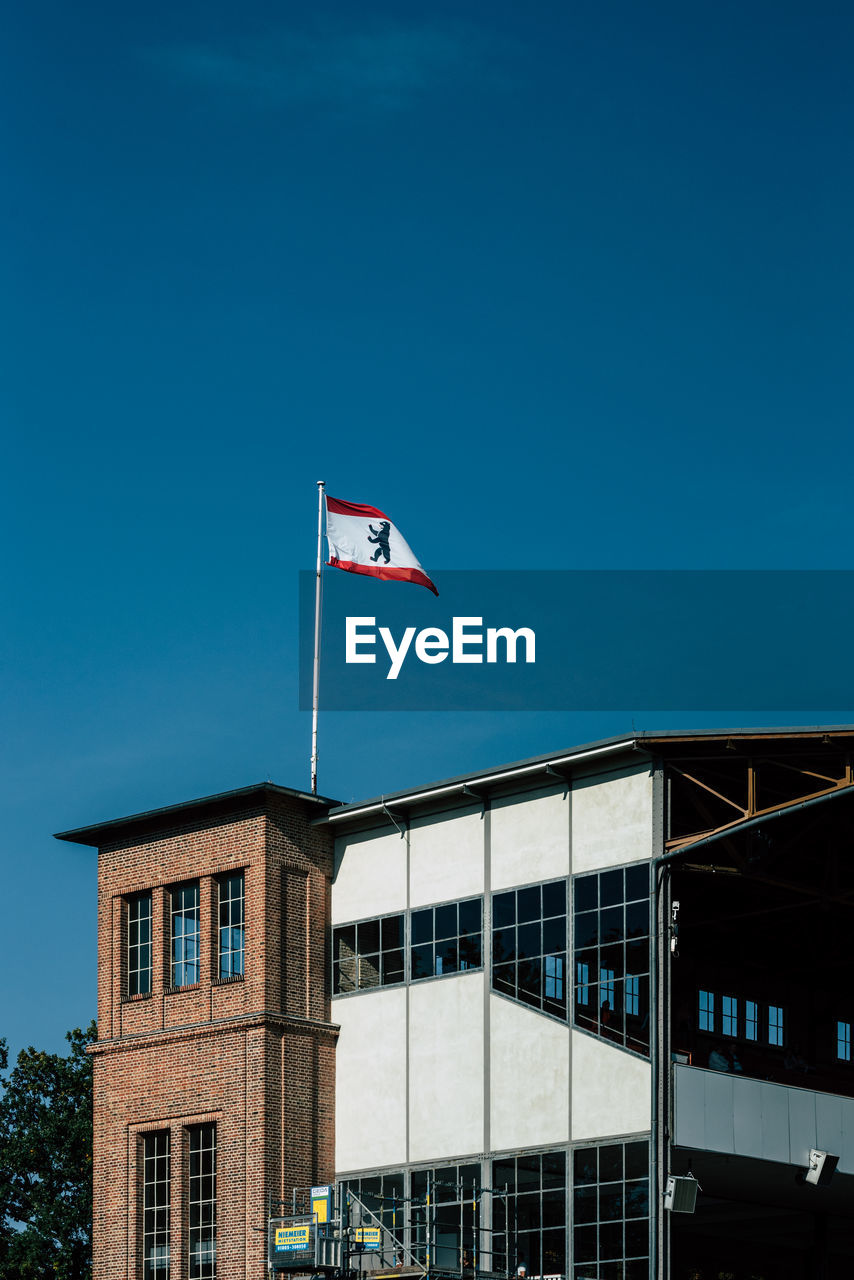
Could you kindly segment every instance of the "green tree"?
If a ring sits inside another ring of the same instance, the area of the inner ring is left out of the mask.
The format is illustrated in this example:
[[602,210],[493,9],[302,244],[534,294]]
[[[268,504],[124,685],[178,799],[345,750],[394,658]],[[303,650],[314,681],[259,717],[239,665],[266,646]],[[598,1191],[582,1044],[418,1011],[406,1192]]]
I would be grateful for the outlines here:
[[[0,1082],[0,1280],[87,1280],[91,1275],[92,1176],[92,1065],[85,1048],[97,1037],[94,1021],[85,1030],[75,1029],[66,1035],[71,1047],[66,1057],[29,1048],[21,1051],[13,1069]],[[8,1062],[5,1042],[0,1039],[0,1069],[7,1069]]]

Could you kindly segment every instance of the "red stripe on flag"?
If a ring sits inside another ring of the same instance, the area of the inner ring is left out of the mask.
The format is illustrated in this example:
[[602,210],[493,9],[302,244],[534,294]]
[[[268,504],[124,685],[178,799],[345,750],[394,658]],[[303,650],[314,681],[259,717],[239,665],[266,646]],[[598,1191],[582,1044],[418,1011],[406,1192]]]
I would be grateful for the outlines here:
[[332,558],[325,563],[332,567],[336,567],[349,572],[375,577],[386,580],[395,580],[411,582],[426,587],[438,596],[438,590],[428,576],[419,569],[406,567],[393,567],[366,565],[350,561],[342,561],[336,558]]
[[371,518],[379,518],[391,522],[389,517],[382,511],[372,506],[353,503],[333,498],[327,495],[326,500],[328,512],[349,516]]

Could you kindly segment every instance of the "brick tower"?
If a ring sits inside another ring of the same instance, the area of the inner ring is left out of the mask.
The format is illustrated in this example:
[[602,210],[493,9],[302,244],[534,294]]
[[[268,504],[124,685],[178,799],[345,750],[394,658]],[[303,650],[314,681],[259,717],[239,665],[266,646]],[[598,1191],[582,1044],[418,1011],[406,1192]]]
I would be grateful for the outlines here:
[[58,838],[99,847],[98,1036],[94,1054],[94,1280],[241,1280],[265,1275],[267,1197],[288,1198],[292,1189],[330,1180],[334,1177],[334,1074],[336,1030],[330,1022],[326,967],[332,851],[327,829],[310,825],[331,803],[309,794],[264,784],[61,834]]

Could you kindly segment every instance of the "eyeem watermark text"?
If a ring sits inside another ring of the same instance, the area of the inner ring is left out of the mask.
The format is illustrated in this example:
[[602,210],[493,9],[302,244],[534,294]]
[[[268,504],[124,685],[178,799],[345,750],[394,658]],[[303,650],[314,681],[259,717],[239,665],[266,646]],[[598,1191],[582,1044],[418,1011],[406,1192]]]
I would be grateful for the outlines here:
[[412,625],[404,629],[398,642],[389,627],[376,627],[376,618],[367,616],[347,616],[345,622],[345,663],[350,664],[374,664],[377,660],[377,635],[385,648],[390,663],[386,678],[393,681],[397,678],[410,651],[414,651],[416,659],[425,664],[434,665],[450,659],[453,664],[516,663],[520,644],[526,664],[536,661],[536,635],[532,628],[487,627],[484,631],[482,617],[466,616],[453,616],[450,638],[445,629],[427,627],[417,631]]

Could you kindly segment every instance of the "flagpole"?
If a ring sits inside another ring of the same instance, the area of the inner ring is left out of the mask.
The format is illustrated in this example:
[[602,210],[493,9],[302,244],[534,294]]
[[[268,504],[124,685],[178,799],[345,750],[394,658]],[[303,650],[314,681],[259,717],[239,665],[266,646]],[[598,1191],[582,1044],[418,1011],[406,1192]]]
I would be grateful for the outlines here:
[[311,794],[317,794],[318,732],[320,636],[321,628],[321,597],[322,537],[322,528],[323,506],[325,481],[318,481],[318,518],[315,603],[314,655],[313,678],[312,731],[311,776]]

